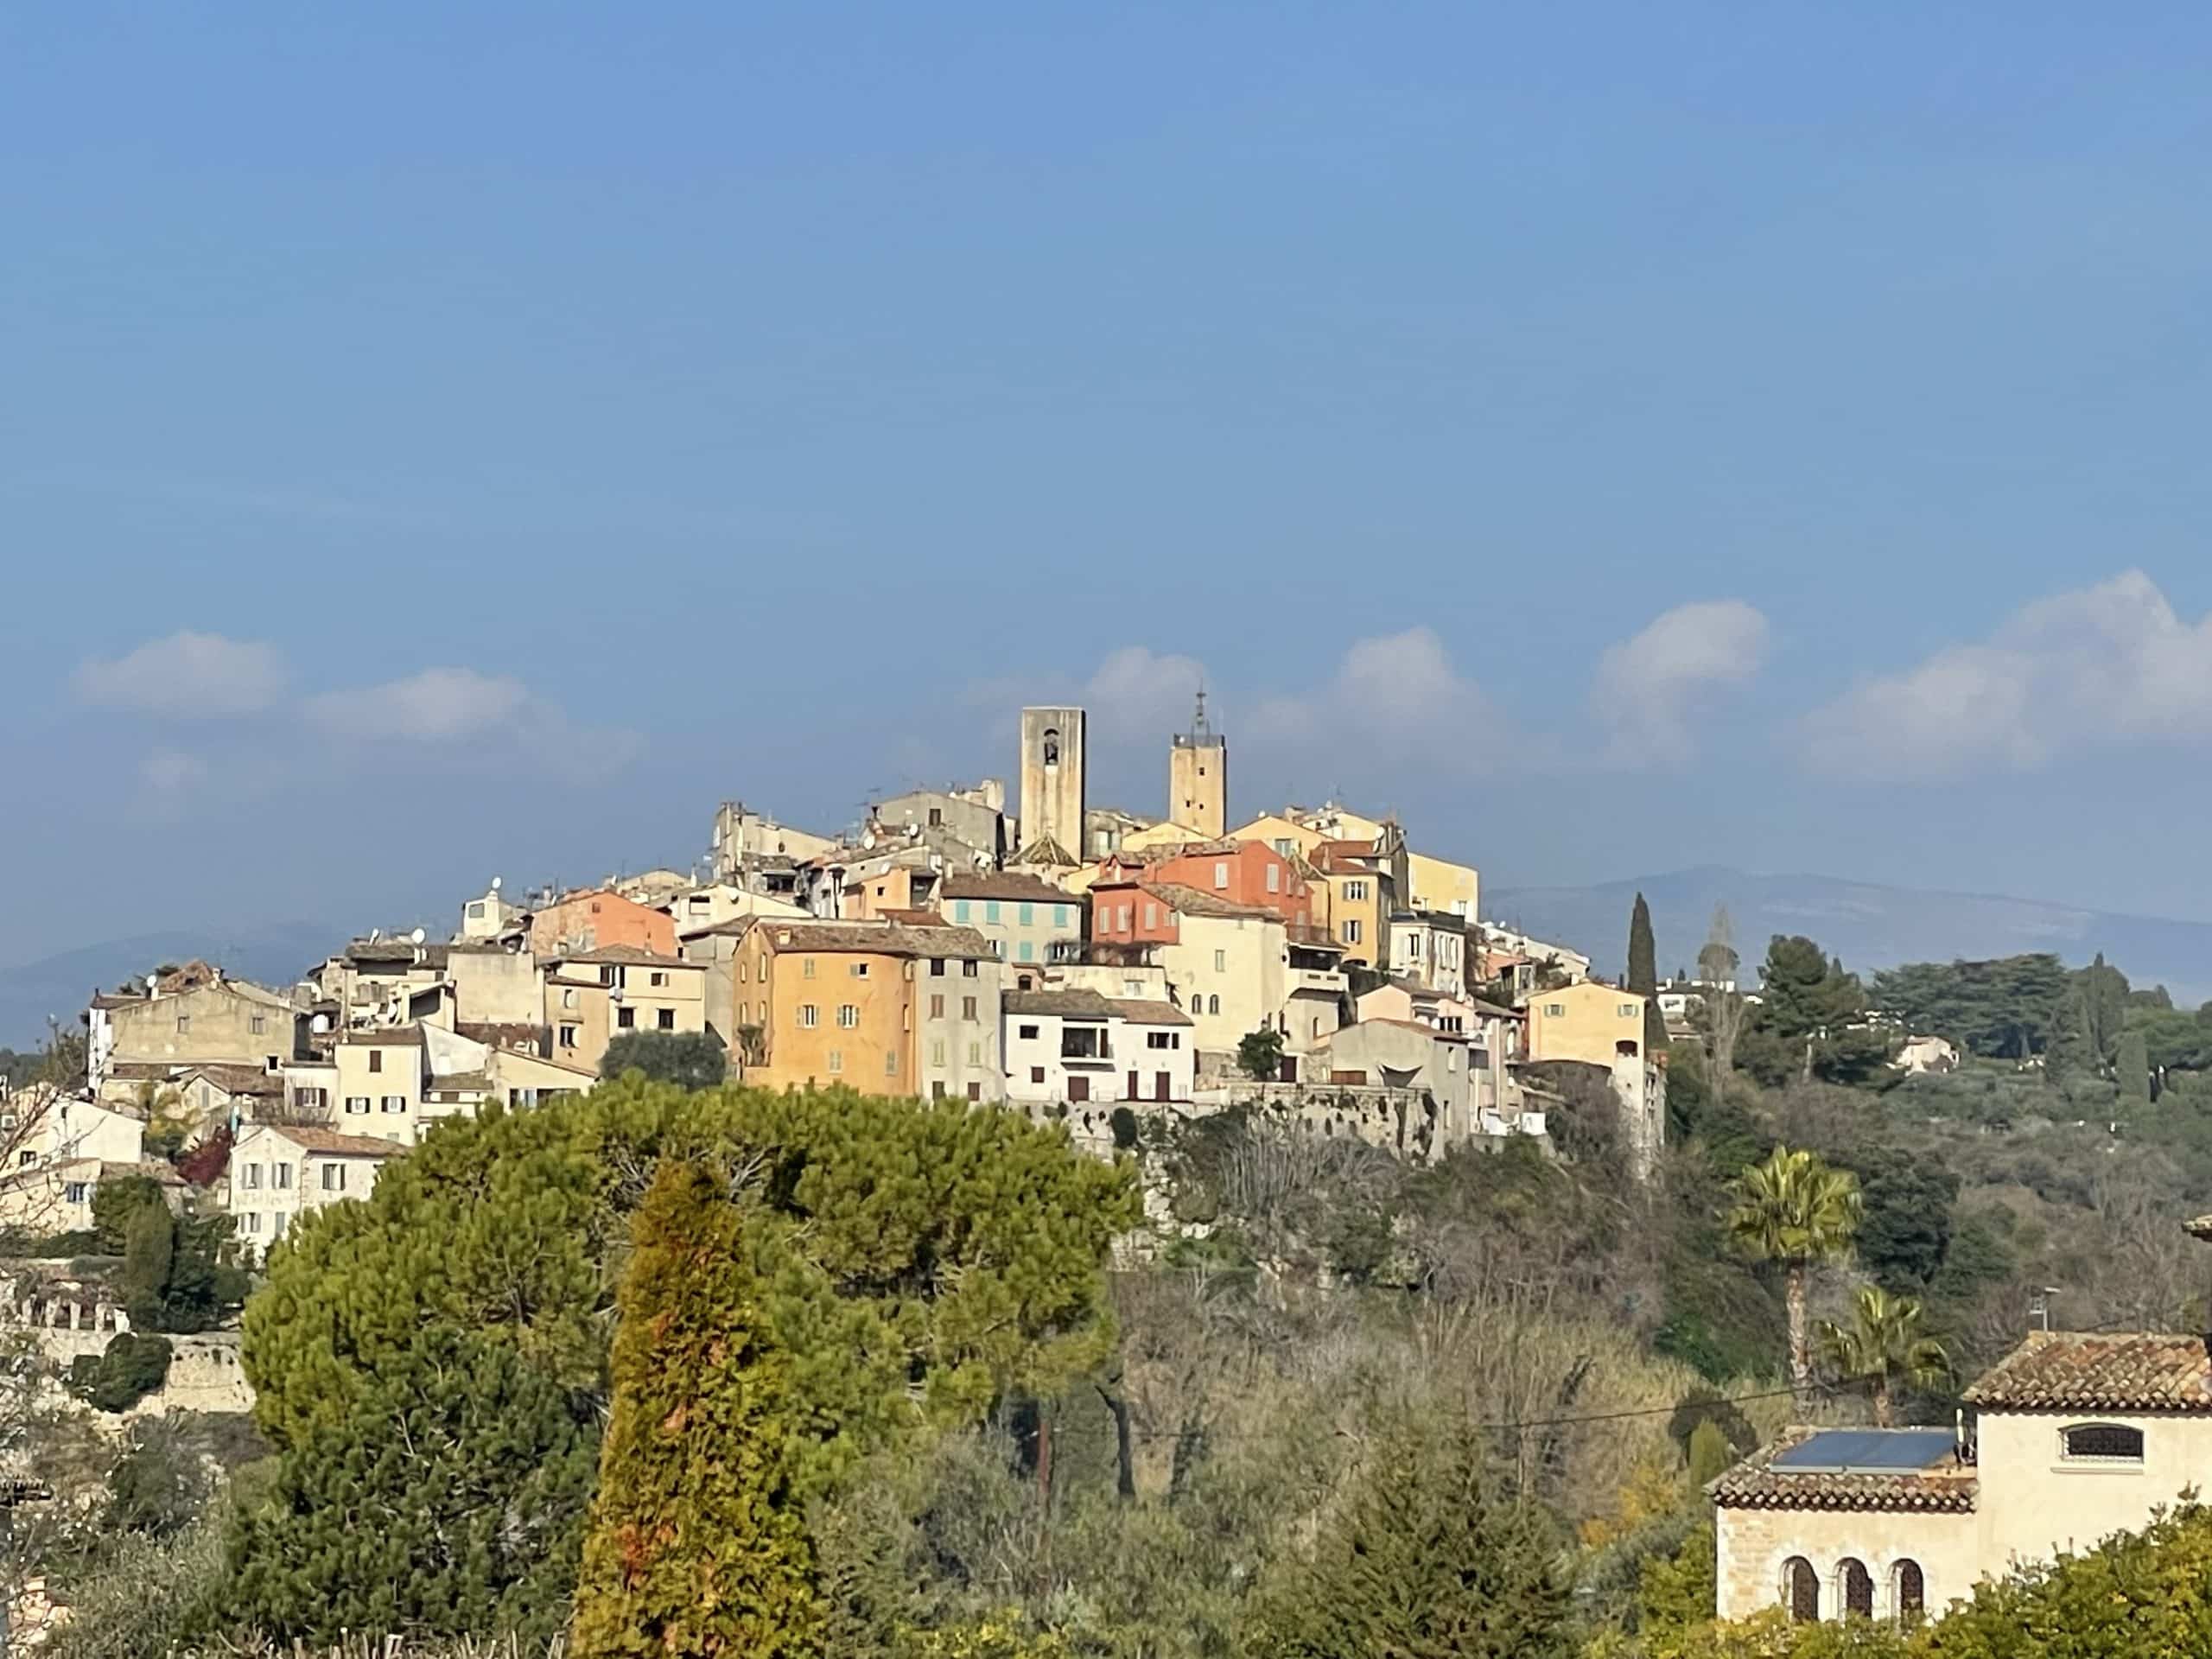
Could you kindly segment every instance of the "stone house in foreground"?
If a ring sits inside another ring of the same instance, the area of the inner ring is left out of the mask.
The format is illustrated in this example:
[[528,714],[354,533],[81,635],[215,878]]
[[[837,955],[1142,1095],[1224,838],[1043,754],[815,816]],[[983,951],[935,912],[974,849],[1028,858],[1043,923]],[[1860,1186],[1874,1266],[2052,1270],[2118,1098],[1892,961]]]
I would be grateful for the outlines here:
[[2139,1529],[2189,1490],[2212,1491],[2212,1348],[2201,1335],[2036,1332],[1986,1374],[1962,1396],[1971,1413],[1961,1435],[1950,1429],[1793,1429],[1714,1481],[1719,1617],[1733,1620],[1778,1605],[1801,1621],[1858,1615],[1888,1620],[1936,1613],[2014,1566],[2088,1549],[2113,1534]]

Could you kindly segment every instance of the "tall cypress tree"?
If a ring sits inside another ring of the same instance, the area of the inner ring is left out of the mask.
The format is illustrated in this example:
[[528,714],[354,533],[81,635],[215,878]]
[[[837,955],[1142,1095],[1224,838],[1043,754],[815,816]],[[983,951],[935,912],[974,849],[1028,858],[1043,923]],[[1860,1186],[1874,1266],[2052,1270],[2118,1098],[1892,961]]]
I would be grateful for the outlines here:
[[1626,988],[1646,998],[1643,1045],[1646,1056],[1655,1056],[1664,1050],[1668,1041],[1663,1014],[1658,1007],[1656,941],[1646,898],[1639,891],[1635,897],[1628,942]]
[[814,1652],[819,1618],[805,1530],[791,1492],[785,1446],[791,1431],[790,1363],[770,1334],[742,1211],[700,1163],[672,1160],[663,1165],[633,1222],[634,1257],[621,1291],[613,1357],[613,1400],[577,1593],[574,1648],[580,1656],[722,1654],[760,1659]]
[[2126,1032],[2118,1039],[2115,1071],[2120,1096],[2125,1100],[2146,1103],[2152,1098],[2146,1038],[2139,1028]]

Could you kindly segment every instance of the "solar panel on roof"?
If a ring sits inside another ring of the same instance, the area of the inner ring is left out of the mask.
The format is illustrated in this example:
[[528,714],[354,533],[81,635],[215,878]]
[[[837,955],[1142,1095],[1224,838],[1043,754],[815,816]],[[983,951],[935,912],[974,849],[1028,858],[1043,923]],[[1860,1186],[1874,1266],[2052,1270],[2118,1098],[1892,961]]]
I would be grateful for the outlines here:
[[1776,1456],[1769,1466],[1776,1471],[1805,1473],[1910,1473],[1929,1468],[1949,1459],[1955,1446],[1951,1430],[1929,1429],[1821,1431]]

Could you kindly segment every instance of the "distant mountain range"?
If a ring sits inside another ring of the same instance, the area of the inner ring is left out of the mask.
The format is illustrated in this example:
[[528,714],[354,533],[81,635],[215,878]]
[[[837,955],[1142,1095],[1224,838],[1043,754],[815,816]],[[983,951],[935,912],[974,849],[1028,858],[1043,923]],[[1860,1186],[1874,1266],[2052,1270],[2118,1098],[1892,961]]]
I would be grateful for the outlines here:
[[73,1026],[95,987],[110,988],[163,963],[201,958],[215,963],[232,976],[277,988],[288,987],[346,939],[346,931],[331,925],[301,922],[245,928],[213,928],[155,932],[88,945],[0,971],[0,1046],[24,1051],[44,1041],[49,1014]]
[[1508,888],[1484,891],[1481,907],[1486,918],[1591,952],[1596,971],[1615,975],[1623,969],[1633,898],[1641,890],[1651,908],[1661,975],[1694,967],[1716,905],[1731,911],[1736,944],[1751,976],[1774,934],[1805,934],[1859,973],[1908,962],[1986,958],[2032,951],[2054,951],[2070,965],[2082,965],[2100,950],[2139,988],[2163,982],[2184,1007],[2212,998],[2212,925],[2120,915],[2018,899],[1891,887],[1808,874],[1763,875],[1709,867],[1578,888]]

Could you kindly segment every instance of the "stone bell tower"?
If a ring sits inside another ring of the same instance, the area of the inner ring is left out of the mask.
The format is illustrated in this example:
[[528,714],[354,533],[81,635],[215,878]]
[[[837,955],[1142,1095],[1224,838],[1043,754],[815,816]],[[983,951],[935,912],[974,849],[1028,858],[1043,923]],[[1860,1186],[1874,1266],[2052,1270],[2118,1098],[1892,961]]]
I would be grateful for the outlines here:
[[1031,707],[1021,710],[1020,833],[1024,849],[1048,837],[1079,861],[1088,857],[1084,843],[1086,737],[1084,710],[1069,707]]
[[1168,815],[1173,823],[1212,840],[1225,836],[1227,822],[1227,751],[1225,736],[1211,728],[1206,712],[1204,687],[1198,690],[1192,730],[1173,734],[1171,745]]

